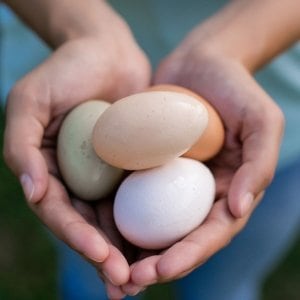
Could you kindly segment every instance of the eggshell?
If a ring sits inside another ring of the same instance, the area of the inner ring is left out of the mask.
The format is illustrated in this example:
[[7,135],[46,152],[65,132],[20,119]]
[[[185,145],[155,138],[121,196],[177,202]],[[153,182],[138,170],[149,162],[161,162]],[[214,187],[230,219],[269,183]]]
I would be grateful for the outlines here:
[[101,116],[98,120],[95,126],[93,136],[93,143],[96,153],[106,162],[117,167],[129,170],[137,170],[149,168],[161,165],[183,154],[197,141],[207,125],[208,118],[207,111],[201,103],[193,97],[173,92],[152,91],[132,95],[122,99],[111,105]]
[[114,204],[114,218],[117,226],[121,234],[130,242],[142,248],[149,249],[159,249],[167,247],[171,245],[186,235],[201,224],[211,209],[215,195],[215,181],[213,176],[209,169],[201,162],[187,158],[177,158],[172,161],[162,166],[151,169],[133,172],[122,182],[117,192]]
[[208,112],[208,124],[203,133],[198,140],[183,156],[189,157],[195,159],[202,161],[205,161],[215,156],[221,149],[224,143],[225,136],[225,132],[222,120],[217,112],[211,104],[203,98],[189,89],[179,86],[167,84],[163,84],[159,85],[155,85],[147,89],[150,91],[171,91],[180,93],[191,96],[200,101],[206,108]]
[[121,178],[123,170],[110,166],[99,158],[94,151],[91,141],[93,128],[98,118],[111,104],[102,101],[92,100],[78,106],[71,111],[64,120],[59,132],[57,148],[57,155],[58,163],[63,179],[72,192],[80,198],[86,200],[98,200],[108,194],[114,188]]

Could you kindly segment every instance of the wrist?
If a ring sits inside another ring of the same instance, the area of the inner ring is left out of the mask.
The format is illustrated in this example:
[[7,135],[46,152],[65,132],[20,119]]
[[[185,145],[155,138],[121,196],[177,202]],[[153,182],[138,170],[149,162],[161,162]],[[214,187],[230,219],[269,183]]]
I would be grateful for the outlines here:
[[218,52],[223,55],[241,62],[249,71],[253,72],[268,62],[278,54],[290,46],[300,38],[300,10],[296,9],[299,5],[299,0],[289,0],[283,4],[282,1],[256,0],[250,1],[238,0],[231,2],[223,9],[193,30],[190,37],[198,39],[198,46],[206,48]]
[[[91,0],[81,1],[67,0],[63,1],[57,0],[30,0],[26,1],[20,0],[5,0],[6,4],[30,27],[51,47],[56,48],[65,42],[72,39],[84,37],[109,35],[114,29],[115,24],[120,30],[120,25],[124,28],[129,27],[121,18],[104,0]],[[31,7],[35,7],[34,11]]]
[[101,38],[113,34],[114,26],[126,28],[127,30],[127,25],[105,1],[96,1],[92,0],[88,1],[76,1],[76,8],[72,2],[73,1],[67,1],[63,2],[58,0],[58,5],[54,5],[49,16],[48,26],[49,28],[49,33],[52,44],[56,47],[70,40],[85,37],[94,37]]

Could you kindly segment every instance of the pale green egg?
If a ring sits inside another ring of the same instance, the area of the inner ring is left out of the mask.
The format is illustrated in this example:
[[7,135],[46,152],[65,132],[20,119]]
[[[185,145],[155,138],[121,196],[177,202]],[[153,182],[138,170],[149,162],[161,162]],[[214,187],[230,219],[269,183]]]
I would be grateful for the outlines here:
[[108,195],[116,186],[120,181],[124,170],[109,165],[96,155],[91,142],[94,126],[99,117],[111,104],[98,100],[91,100],[81,104],[71,111],[64,120],[59,133],[57,147],[57,156],[59,168],[62,176],[69,189],[78,197],[85,200],[98,200]]

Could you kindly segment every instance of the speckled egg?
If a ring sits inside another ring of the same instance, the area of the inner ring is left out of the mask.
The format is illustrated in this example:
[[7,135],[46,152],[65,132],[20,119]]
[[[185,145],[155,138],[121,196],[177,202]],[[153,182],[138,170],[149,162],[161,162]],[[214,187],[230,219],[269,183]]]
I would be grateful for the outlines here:
[[81,104],[71,111],[64,120],[59,133],[57,145],[57,158],[60,171],[63,178],[66,184],[73,193],[78,197],[85,200],[98,200],[104,197],[112,191],[120,181],[122,176],[123,170],[109,165],[97,156],[92,145],[92,132],[96,122],[99,117],[111,104],[98,100],[92,100]]
[[136,94],[126,97],[114,103],[101,115],[96,124],[93,134],[93,143],[95,151],[103,160],[112,165],[123,169],[132,170],[138,170],[150,168],[164,164],[181,155],[190,149],[199,138],[207,126],[208,118],[208,114],[204,105],[193,97],[180,93],[169,91],[151,91]]

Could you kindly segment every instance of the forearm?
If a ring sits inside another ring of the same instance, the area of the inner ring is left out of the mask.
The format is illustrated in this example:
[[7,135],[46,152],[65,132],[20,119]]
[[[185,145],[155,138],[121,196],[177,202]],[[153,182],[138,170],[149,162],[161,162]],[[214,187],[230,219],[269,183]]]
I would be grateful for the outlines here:
[[254,71],[266,63],[275,56],[290,46],[300,38],[300,0],[277,1],[269,0],[236,0],[230,2],[225,8],[205,22],[199,29],[199,33],[205,35],[205,40],[209,40],[209,45],[222,51],[226,54],[239,59],[249,70]]
[[107,25],[111,20],[111,15],[115,14],[106,3],[105,1],[99,0],[87,0],[83,1],[79,0],[26,0],[5,0],[4,2],[14,10],[16,14],[52,47],[57,47],[65,41],[72,38],[85,35],[102,34],[104,30],[107,30]]

